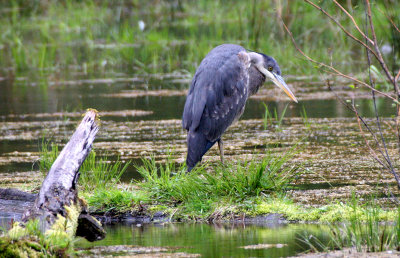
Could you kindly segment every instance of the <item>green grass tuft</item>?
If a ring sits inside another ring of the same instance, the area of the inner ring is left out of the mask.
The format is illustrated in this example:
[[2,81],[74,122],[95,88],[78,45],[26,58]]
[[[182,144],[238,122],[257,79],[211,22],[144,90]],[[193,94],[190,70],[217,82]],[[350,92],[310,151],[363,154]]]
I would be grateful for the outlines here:
[[[330,224],[330,230],[327,235],[328,241],[323,241],[311,235],[302,237],[301,241],[307,244],[313,251],[328,251],[334,249],[352,248],[360,252],[381,252],[389,250],[400,250],[400,240],[399,236],[400,228],[400,208],[396,211],[383,211],[374,201],[374,199],[365,205],[361,205],[353,193],[352,201],[346,205],[342,205],[341,209],[335,209],[337,213],[343,214],[339,221],[343,222],[339,224]],[[397,224],[382,223],[382,221],[388,221],[392,221],[396,220]],[[328,212],[325,216],[329,216]]]
[[[120,182],[121,177],[130,164],[130,161],[123,165],[121,161],[118,160],[112,163],[105,158],[97,158],[95,150],[92,150],[82,165],[79,170],[80,174],[79,185],[83,191],[92,191],[96,189],[104,189],[111,188]],[[39,166],[41,172],[42,172],[45,176],[60,153],[59,148],[55,143],[51,144],[45,141],[42,141],[42,145],[40,153]]]
[[293,150],[280,157],[275,157],[270,154],[268,154],[259,160],[255,158],[245,162],[240,161],[235,164],[219,164],[211,166],[201,166],[197,167],[188,174],[184,165],[176,165],[171,157],[167,159],[166,164],[157,164],[154,158],[148,159],[143,159],[143,165],[136,166],[137,170],[142,176],[143,180],[138,183],[140,189],[146,192],[152,197],[153,203],[167,203],[171,205],[179,204],[184,210],[187,213],[205,216],[209,215],[215,207],[219,206],[218,202],[224,200],[222,205],[226,205],[226,203],[238,203],[252,197],[257,197],[263,194],[282,192],[289,188],[299,173],[297,167],[286,166],[286,161],[295,154]]
[[49,142],[44,140],[42,140],[41,148],[39,157],[40,156],[38,164],[39,164],[39,169],[43,176],[46,176],[52,165],[58,156],[60,152],[58,146],[58,145]]
[[264,102],[262,103],[264,107],[263,124],[264,130],[266,130],[270,124],[272,127],[275,123],[275,127],[277,131],[282,131],[282,125],[283,119],[285,115],[287,110],[288,104],[285,105],[285,107],[280,115],[278,115],[278,113],[277,108],[274,108],[273,112],[269,111],[269,109],[267,105]]
[[80,169],[80,174],[79,183],[84,191],[92,191],[96,189],[103,188],[109,188],[114,185],[120,182],[120,178],[126,170],[130,164],[130,162],[128,162],[123,165],[121,161],[118,160],[113,163],[110,162],[105,158],[96,159],[96,152],[92,150],[82,165]]
[[111,188],[107,189],[97,189],[93,194],[86,192],[82,194],[85,199],[88,203],[91,210],[100,210],[106,212],[115,211],[113,212],[121,213],[131,211],[136,207],[137,207],[143,202],[149,202],[149,197],[145,192],[141,191]]

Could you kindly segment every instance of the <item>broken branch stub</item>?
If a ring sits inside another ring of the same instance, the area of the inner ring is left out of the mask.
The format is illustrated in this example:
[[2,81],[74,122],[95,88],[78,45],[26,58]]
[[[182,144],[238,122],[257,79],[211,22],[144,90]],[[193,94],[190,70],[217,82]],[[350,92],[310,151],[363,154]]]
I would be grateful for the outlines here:
[[[79,169],[82,164],[92,149],[92,144],[98,131],[98,126],[96,123],[97,112],[94,110],[88,110],[85,115],[80,124],[51,167],[43,183],[38,196],[35,201],[33,208],[25,213],[23,219],[25,221],[37,218],[39,219],[41,231],[45,232],[51,228],[62,215],[70,225],[68,232],[71,236],[75,235],[78,222],[78,217],[82,212],[85,213],[85,204],[78,198],[77,193],[76,184],[79,177]],[[102,234],[96,237],[100,238]]]

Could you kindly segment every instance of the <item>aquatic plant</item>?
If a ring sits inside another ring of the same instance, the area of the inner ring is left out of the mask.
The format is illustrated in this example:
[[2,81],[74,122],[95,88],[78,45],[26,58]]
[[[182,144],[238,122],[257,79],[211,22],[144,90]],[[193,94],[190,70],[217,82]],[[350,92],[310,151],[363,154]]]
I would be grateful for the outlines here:
[[298,167],[286,165],[286,163],[296,152],[292,149],[280,157],[277,157],[271,154],[267,154],[260,159],[256,158],[246,161],[239,161],[236,163],[232,163],[209,165],[205,164],[188,173],[184,164],[177,165],[171,155],[164,164],[157,164],[154,157],[150,159],[142,159],[143,165],[136,166],[137,171],[142,175],[143,180],[138,183],[141,190],[145,191],[152,197],[155,202],[175,204],[180,203],[187,209],[194,211],[198,215],[203,214],[208,214],[215,203],[223,199],[229,202],[236,203],[251,197],[255,197],[273,192],[282,192],[289,188],[299,173]]
[[319,251],[328,251],[334,249],[354,248],[358,252],[381,252],[389,250],[400,250],[400,240],[399,236],[400,228],[400,208],[395,212],[396,222],[394,225],[388,222],[382,223],[382,216],[384,212],[375,202],[373,198],[365,205],[360,205],[360,200],[353,194],[349,206],[351,210],[350,216],[340,224],[330,224],[330,230],[326,236],[327,241],[323,241],[312,235],[303,236],[299,239],[309,246],[311,250],[318,252]]
[[41,148],[39,154],[39,158],[38,163],[39,169],[43,176],[46,176],[52,165],[58,156],[60,151],[59,150],[58,145],[42,139]]
[[273,125],[275,121],[275,127],[277,131],[281,131],[282,130],[281,125],[282,127],[282,122],[287,110],[288,104],[286,104],[284,109],[283,110],[279,116],[278,113],[277,108],[274,108],[273,113],[270,111],[269,110],[267,105],[263,102],[264,109],[263,124],[264,130],[266,130],[269,124],[272,125]]
[[104,157],[100,158],[96,158],[96,153],[93,149],[85,161],[82,165],[80,169],[80,174],[79,183],[82,187],[83,191],[92,191],[96,189],[103,188],[107,188],[120,182],[120,178],[126,170],[130,164],[130,160],[124,164],[119,160],[112,162],[108,160]]
[[[82,1],[68,0],[61,3],[57,1],[49,1],[45,3],[34,1],[28,4],[17,0],[0,2],[3,12],[0,18],[0,29],[3,33],[0,39],[0,67],[13,67],[18,74],[30,73],[45,76],[49,70],[65,71],[80,67],[79,69],[90,75],[102,68],[105,62],[109,69],[118,69],[122,68],[130,70],[139,62],[143,64],[142,68],[148,72],[169,72],[182,69],[193,72],[200,61],[209,50],[219,44],[228,42],[242,44],[247,48],[262,52],[273,51],[285,73],[310,74],[316,73],[312,66],[300,59],[294,58],[296,51],[286,39],[281,20],[289,24],[296,35],[301,35],[298,40],[300,45],[308,52],[326,61],[332,60],[343,60],[339,65],[349,70],[357,70],[358,66],[350,65],[352,58],[348,50],[352,48],[352,43],[348,41],[328,24],[322,24],[316,28],[320,18],[313,12],[313,8],[300,1],[267,2],[255,0],[250,4],[240,1],[233,2],[228,5],[223,1],[200,0],[193,3],[185,2],[180,3],[179,7],[172,2],[163,1],[155,4],[147,1],[138,1],[133,4],[123,1],[111,5],[97,1]],[[378,37],[385,35],[390,22],[384,19],[384,13],[374,12],[380,19]],[[324,3],[323,7],[330,11],[335,10],[333,3]],[[400,8],[399,3],[390,3],[394,13]],[[354,8],[355,18],[359,22],[360,8]],[[139,20],[147,24],[143,30],[138,25]],[[346,25],[351,24],[350,20],[341,20]],[[386,8],[383,3],[376,3],[382,9]],[[326,47],[335,50],[327,52]]]
[[303,123],[306,127],[308,129],[312,128],[311,127],[311,123],[309,119],[306,111],[304,105],[302,105],[302,110],[300,111],[300,115],[303,121]]
[[139,191],[136,189],[128,189],[121,187],[117,188],[104,188],[96,189],[91,192],[82,192],[81,194],[85,199],[88,203],[90,210],[96,211],[111,212],[119,213],[130,212],[140,208],[141,202],[149,202],[150,199],[147,193],[143,191]]
[[[109,188],[119,183],[121,177],[130,164],[130,160],[124,164],[118,158],[117,161],[111,162],[106,157],[99,158],[96,156],[96,152],[92,150],[80,168],[79,184],[83,191],[92,191],[101,188]],[[58,156],[60,151],[57,144],[42,140],[39,162],[39,168],[43,175],[45,176]]]

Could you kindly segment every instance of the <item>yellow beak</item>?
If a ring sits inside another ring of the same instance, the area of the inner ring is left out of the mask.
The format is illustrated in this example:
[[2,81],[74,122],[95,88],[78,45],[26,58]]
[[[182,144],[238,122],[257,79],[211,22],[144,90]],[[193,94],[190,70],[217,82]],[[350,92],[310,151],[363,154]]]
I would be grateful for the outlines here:
[[284,81],[282,77],[281,76],[274,73],[271,73],[273,76],[270,77],[271,81],[277,86],[285,92],[294,102],[298,103],[297,99],[296,98],[288,86]]

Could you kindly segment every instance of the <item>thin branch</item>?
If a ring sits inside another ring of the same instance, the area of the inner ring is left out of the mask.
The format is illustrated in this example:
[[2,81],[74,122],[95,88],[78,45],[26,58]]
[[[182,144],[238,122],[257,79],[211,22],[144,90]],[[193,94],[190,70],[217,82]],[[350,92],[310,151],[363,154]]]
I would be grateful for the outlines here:
[[378,9],[379,11],[386,16],[386,17],[390,22],[392,25],[397,31],[398,32],[400,33],[400,29],[398,28],[394,22],[387,13],[384,13],[379,7]]
[[[381,150],[381,152],[386,161],[387,165],[387,168],[392,174],[394,176],[400,190],[400,179],[393,166],[391,160],[383,133],[379,115],[376,103],[376,98],[375,93],[376,92],[372,91],[371,92],[374,108],[376,120],[376,124],[378,128],[378,130],[385,153],[383,154]],[[368,64],[368,69],[370,85],[375,89],[375,85],[372,79],[371,70],[371,62],[370,53],[368,49],[366,49],[366,52]],[[368,23],[370,25],[371,29],[371,33],[373,33],[373,37],[375,42],[375,46],[377,46],[376,37],[374,33],[374,27],[370,18],[370,14],[366,9],[366,25],[364,26],[368,27]],[[369,4],[367,0],[366,2],[368,4]],[[366,31],[368,32],[367,28]]]
[[[398,141],[397,139],[398,151],[400,155],[400,119],[399,121],[400,113],[400,106],[398,105],[397,104],[396,113],[395,123],[397,131],[397,135]],[[400,33],[400,29],[399,29],[391,18],[387,13],[388,12],[384,12],[379,8],[378,7],[379,12],[383,14],[390,22],[395,29]],[[397,84],[400,77],[400,69],[394,79],[394,85],[395,89],[399,85]]]
[[395,78],[395,82],[397,82],[399,80],[400,76],[400,70],[399,70]]
[[332,16],[319,6],[315,4],[309,0],[303,0],[306,2],[323,13],[340,27],[343,32],[358,43],[360,44],[371,51],[376,57],[377,58],[378,58],[377,54],[366,44],[357,38],[352,34],[345,29],[342,24],[338,21]]
[[367,13],[370,27],[374,43],[375,50],[377,55],[377,59],[385,73],[387,77],[392,83],[396,94],[398,98],[400,93],[400,92],[395,81],[393,77],[390,73],[383,58],[378,45],[374,27],[372,19],[372,15],[371,8],[369,0],[365,0],[367,7]]
[[[373,24],[371,8],[369,0],[365,0],[369,24],[374,42],[374,46],[379,58],[377,59],[385,73],[387,77],[391,82],[393,85],[396,96],[398,100],[400,97],[400,91],[397,82],[397,78],[400,72],[394,78],[391,74],[388,69],[380,51],[377,42],[374,25]],[[390,162],[390,157],[387,150],[385,141],[381,131],[380,125],[378,122],[378,125],[381,135],[382,140],[385,147],[386,154]],[[391,168],[391,172],[395,177],[395,178],[399,185],[399,177],[395,171],[391,163],[389,163],[389,164]],[[398,120],[399,116],[399,103],[397,103],[396,122],[396,127],[399,128]],[[400,139],[400,135],[398,135],[398,139]],[[367,52],[368,54],[368,49]],[[378,116],[377,119],[378,121]]]
[[[354,105],[348,105],[332,88],[329,82],[329,80],[327,83],[328,89],[334,93],[336,97],[342,105],[344,105],[346,108],[355,113],[357,120],[362,122],[362,123],[371,135],[373,138],[375,143],[378,147],[379,152],[385,159],[387,161],[384,154],[381,149],[380,144],[375,134],[372,129],[368,126],[367,122],[364,119],[358,112]],[[371,151],[376,155],[373,155],[374,159],[376,159],[378,163],[382,165],[384,168],[388,168],[377,156],[375,151],[371,148]],[[368,142],[365,137],[363,137],[366,142],[367,146],[369,146]],[[362,129],[361,132],[363,133]]]
[[355,78],[348,75],[342,73],[332,66],[326,64],[315,60],[310,57],[303,52],[298,46],[293,36],[293,35],[286,25],[282,19],[283,26],[290,36],[293,43],[298,52],[299,52],[308,60],[319,65],[335,72],[333,73],[335,74],[345,78],[349,79],[358,83],[365,86],[366,87],[392,100],[398,104],[398,100],[389,95],[385,93],[375,89],[368,84]]
[[[400,189],[400,178],[395,170],[388,152],[387,145],[383,133],[380,119],[376,103],[376,98],[375,94],[378,93],[394,101],[397,105],[397,114],[396,121],[398,120],[400,112],[400,105],[399,101],[400,97],[397,81],[400,76],[400,70],[395,78],[392,76],[388,69],[380,51],[372,19],[370,0],[365,0],[366,26],[365,35],[361,30],[352,16],[335,0],[332,1],[351,19],[355,27],[361,34],[365,42],[363,42],[345,29],[342,24],[318,5],[309,0],[304,0],[304,1],[320,11],[334,22],[335,22],[346,35],[354,40],[365,48],[367,52],[369,77],[370,84],[359,80],[349,75],[344,74],[338,70],[333,66],[314,60],[303,52],[298,46],[291,32],[283,21],[282,22],[285,29],[288,33],[296,49],[310,62],[317,64],[321,67],[325,68],[326,72],[349,79],[362,85],[370,89],[371,91],[374,107],[377,127],[378,132],[374,132],[358,112],[358,111],[354,104],[350,105],[346,103],[333,91],[339,101],[349,109],[355,113],[360,131],[372,156],[384,169],[389,171],[394,177],[396,181],[398,189]],[[396,98],[377,90],[376,89],[371,76],[371,59],[370,54],[373,54],[386,74],[388,80],[393,84],[396,95]],[[372,137],[376,145],[373,149],[368,141],[363,129],[363,124]],[[369,31],[368,27],[369,25],[372,36],[372,40],[367,36]],[[331,89],[328,81],[328,87]],[[369,46],[373,46],[374,50]]]
[[349,14],[346,9],[335,0],[332,1],[349,17],[352,21],[354,25],[359,32],[364,38],[364,39],[368,40],[370,44],[374,45],[374,42],[368,37],[364,34],[358,26],[355,20],[352,15]]
[[[382,167],[387,168],[385,164],[380,160],[378,156],[374,150],[370,145],[366,137],[363,129],[362,128],[361,122],[361,118],[359,114],[358,113],[356,108],[355,107],[353,111],[354,111],[356,115],[359,128],[359,129],[366,144],[369,150],[371,155]],[[363,123],[364,125],[366,124],[364,123]]]
[[397,104],[396,111],[396,116],[394,120],[395,120],[395,123],[397,131],[397,141],[398,151],[400,155],[400,128],[399,123],[400,123],[399,119],[400,115],[400,106],[398,105]]

